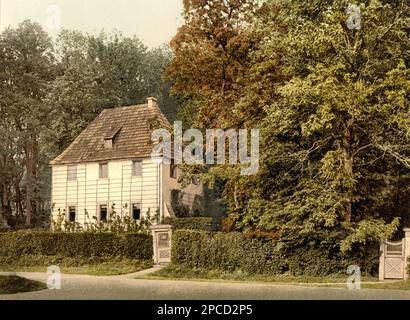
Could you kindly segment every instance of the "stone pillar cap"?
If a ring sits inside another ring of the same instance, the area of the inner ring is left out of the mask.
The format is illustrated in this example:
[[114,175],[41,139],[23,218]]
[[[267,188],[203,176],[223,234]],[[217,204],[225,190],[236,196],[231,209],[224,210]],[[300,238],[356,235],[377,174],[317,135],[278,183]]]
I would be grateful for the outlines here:
[[152,231],[153,230],[167,229],[171,229],[173,227],[170,225],[154,225],[150,227]]

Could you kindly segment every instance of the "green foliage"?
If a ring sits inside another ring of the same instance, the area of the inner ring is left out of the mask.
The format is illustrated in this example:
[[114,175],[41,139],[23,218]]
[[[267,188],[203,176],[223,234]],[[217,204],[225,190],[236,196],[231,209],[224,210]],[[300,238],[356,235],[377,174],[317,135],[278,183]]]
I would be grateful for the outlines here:
[[399,219],[395,218],[390,225],[386,228],[384,221],[380,219],[375,221],[363,220],[358,223],[354,230],[352,230],[348,237],[342,242],[341,247],[342,252],[347,252],[352,250],[352,245],[357,244],[364,245],[369,242],[376,242],[380,239],[389,239],[394,233],[398,229],[399,223]]
[[347,255],[340,254],[336,246],[331,250],[312,244],[305,246],[287,246],[283,243],[260,238],[246,237],[239,233],[213,233],[182,230],[178,230],[173,233],[172,250],[172,265],[205,270],[218,270],[226,272],[242,272],[253,275],[258,274],[268,274],[275,275],[286,274],[294,276],[324,276],[334,274],[346,274],[347,266],[356,265],[360,266],[363,274],[372,275],[377,274],[378,266],[378,246],[373,244],[362,247],[355,247],[354,253]]
[[150,228],[153,223],[157,223],[159,218],[159,211],[152,215],[150,209],[148,211],[141,219],[137,221],[132,219],[129,214],[127,208],[127,204],[124,205],[123,211],[119,214],[115,208],[115,204],[113,204],[109,213],[109,219],[106,221],[98,221],[97,217],[90,217],[87,210],[85,210],[85,215],[86,221],[83,225],[77,222],[69,222],[66,218],[66,211],[59,208],[56,215],[52,221],[52,230],[56,232],[81,232],[81,231],[98,233],[105,232],[113,233],[119,235],[125,233],[141,233],[150,234]]
[[407,261],[408,265],[407,263],[408,267],[406,271],[408,275],[409,274],[410,276],[410,257],[407,257]]
[[0,233],[0,242],[2,245],[0,248],[0,256],[11,257],[18,257],[24,255],[38,255],[68,257],[114,257],[118,256],[135,259],[148,260],[152,259],[153,250],[152,235],[137,233],[131,233],[119,235],[108,233],[87,233],[89,232],[73,233],[37,232],[7,232],[5,233]]
[[[392,236],[401,227],[409,223],[410,176],[409,91],[410,87],[409,66],[410,56],[409,19],[410,7],[408,1],[353,1],[360,7],[362,24],[360,30],[350,30],[346,22],[350,16],[346,10],[351,2],[344,0],[317,0],[306,2],[295,0],[273,0],[254,6],[244,1],[225,1],[213,7],[203,6],[202,2],[188,2],[185,24],[173,41],[175,58],[168,71],[169,76],[176,81],[174,91],[186,98],[192,122],[201,128],[260,128],[260,169],[257,175],[246,177],[240,175],[238,170],[229,166],[214,166],[210,169],[205,168],[202,180],[209,182],[223,181],[223,194],[229,205],[230,222],[237,231],[265,232],[274,233],[288,247],[308,247],[311,242],[320,251],[344,254],[359,245],[366,246]],[[227,7],[232,9],[232,19],[226,22],[226,28],[218,28]],[[232,25],[232,20],[241,21]]]
[[180,230],[173,233],[172,248],[172,264],[185,266],[191,268],[200,268],[210,270],[215,269],[227,271],[234,271],[238,269],[244,272],[253,273],[271,273],[278,274],[285,271],[285,265],[281,263],[281,254],[278,246],[276,246],[271,242],[243,238],[241,234],[237,233],[211,233]]
[[200,216],[205,214],[206,206],[206,205],[204,202],[204,197],[199,195],[195,195],[194,198],[192,206],[192,212],[194,216]]
[[165,218],[162,223],[171,225],[173,230],[178,230],[182,229],[189,230],[196,230],[211,231],[215,230],[216,226],[213,222],[213,218],[211,217],[190,217],[188,218]]
[[2,140],[0,144],[0,196],[2,200],[0,206],[0,228],[4,228],[8,225],[14,229],[25,227],[49,228],[50,180],[50,161],[65,149],[92,120],[105,108],[145,103],[148,96],[158,97],[159,104],[169,119],[174,119],[178,106],[178,100],[168,95],[171,83],[163,81],[162,76],[173,55],[166,46],[150,50],[136,37],[126,37],[118,33],[101,33],[97,35],[86,35],[77,31],[63,30],[55,40],[50,37],[39,24],[26,20],[15,28],[7,27],[0,35],[0,133]]
[[183,194],[181,190],[180,190],[175,189],[171,190],[171,206],[174,213],[176,217],[188,217],[190,214],[190,209],[187,205],[183,203]]

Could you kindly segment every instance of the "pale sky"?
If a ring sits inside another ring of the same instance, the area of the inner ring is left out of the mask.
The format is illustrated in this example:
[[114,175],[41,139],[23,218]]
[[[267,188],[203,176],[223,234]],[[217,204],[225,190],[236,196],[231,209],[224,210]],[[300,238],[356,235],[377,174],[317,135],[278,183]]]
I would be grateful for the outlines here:
[[10,25],[14,26],[26,19],[30,19],[41,24],[49,34],[54,35],[58,33],[59,28],[75,29],[90,33],[97,33],[103,29],[107,32],[117,30],[128,36],[137,35],[148,47],[155,47],[169,42],[182,22],[182,0],[0,0],[0,32]]

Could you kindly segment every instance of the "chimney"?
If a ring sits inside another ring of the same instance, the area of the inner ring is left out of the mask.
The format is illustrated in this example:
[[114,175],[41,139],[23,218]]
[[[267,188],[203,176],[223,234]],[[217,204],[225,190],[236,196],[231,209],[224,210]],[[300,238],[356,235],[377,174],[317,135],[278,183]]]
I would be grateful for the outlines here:
[[153,97],[149,97],[148,99],[147,97],[148,103],[148,108],[150,109],[154,108],[157,104],[157,99]]

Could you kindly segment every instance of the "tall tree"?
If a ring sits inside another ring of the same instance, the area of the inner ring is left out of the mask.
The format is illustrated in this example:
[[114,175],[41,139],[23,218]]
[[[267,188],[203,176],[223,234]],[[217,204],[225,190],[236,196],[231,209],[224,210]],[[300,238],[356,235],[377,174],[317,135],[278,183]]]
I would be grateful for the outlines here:
[[[251,0],[225,0],[221,1],[209,0],[193,1],[185,1],[185,23],[178,31],[171,44],[175,57],[167,71],[167,77],[174,81],[173,89],[186,103],[185,108],[181,112],[188,124],[192,123],[202,128],[217,126],[222,128],[236,126],[242,123],[245,118],[240,115],[234,118],[233,108],[241,91],[245,85],[241,80],[249,67],[250,63],[250,53],[257,39],[252,32],[252,26],[255,19],[255,13],[258,9],[257,1]],[[248,111],[257,117],[256,109]]]
[[[241,177],[238,171],[214,168],[211,173],[223,178],[225,182],[224,193],[230,204],[230,212],[237,222],[237,228],[274,231],[282,240],[304,245],[314,242],[318,245],[338,246],[345,252],[357,244],[380,240],[392,235],[398,227],[397,215],[408,216],[409,180],[409,69],[409,4],[405,1],[396,1],[392,5],[376,0],[355,2],[360,10],[349,8],[350,1],[338,0],[314,0],[307,3],[294,0],[278,0],[262,6],[260,10],[246,10],[237,16],[243,18],[248,14],[253,18],[234,24],[251,35],[252,48],[247,53],[246,67],[228,73],[231,77],[225,77],[224,61],[236,61],[225,58],[223,47],[218,42],[207,40],[212,17],[220,17],[221,25],[228,24],[224,1],[191,1],[185,25],[174,41],[175,59],[169,72],[176,82],[174,89],[195,105],[200,105],[194,116],[196,122],[205,126],[235,127],[250,126],[261,128],[261,169],[256,177]],[[214,39],[228,39],[232,33],[229,28],[221,28]],[[220,103],[217,109],[211,101],[217,97],[231,97],[227,104]],[[240,56],[242,46],[232,46],[229,57]],[[351,18],[352,12],[361,16]]]
[[24,21],[15,29],[8,28],[2,34],[0,39],[4,64],[2,66],[3,81],[2,86],[2,94],[4,98],[1,103],[3,107],[4,115],[12,125],[17,135],[13,144],[20,145],[24,154],[26,201],[26,224],[30,226],[37,207],[35,199],[36,193],[36,181],[38,165],[39,135],[43,125],[47,123],[45,119],[48,114],[44,101],[48,85],[53,79],[53,48],[51,40],[38,24],[28,21]]

